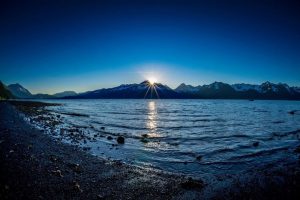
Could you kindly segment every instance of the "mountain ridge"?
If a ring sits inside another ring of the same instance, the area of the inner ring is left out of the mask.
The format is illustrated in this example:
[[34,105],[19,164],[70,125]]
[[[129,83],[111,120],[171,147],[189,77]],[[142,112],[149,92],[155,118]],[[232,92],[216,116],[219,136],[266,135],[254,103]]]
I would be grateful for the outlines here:
[[32,94],[28,89],[24,88],[21,84],[17,83],[15,83],[7,86],[6,86],[3,84],[8,91],[12,94],[13,98],[24,99],[45,99],[62,98],[68,96],[72,96],[77,95],[77,93],[73,91],[65,91],[53,94],[46,94],[42,93]]
[[300,87],[291,87],[284,83],[277,83],[277,84],[267,81],[259,85],[257,84],[249,84],[245,83],[229,84],[217,81],[209,84],[194,86],[181,83],[177,88],[173,89],[166,85],[159,83],[152,84],[147,80],[140,83],[126,84],[122,84],[118,86],[110,88],[105,88],[79,93],[72,91],[66,91],[58,93],[52,95],[48,94],[33,94],[28,90],[18,83],[7,86],[3,84],[3,88],[7,90],[11,95],[6,95],[6,98],[14,98],[47,99],[59,98],[68,99],[123,99],[140,99],[144,98],[149,99],[159,98],[164,99],[253,99],[296,100],[300,100]]
[[11,99],[16,97],[11,93],[6,85],[0,81],[0,100],[5,99]]
[[[275,84],[267,81],[259,85],[257,84],[248,84],[244,83],[234,84],[229,84],[221,82],[215,82],[208,85],[198,86],[190,86],[197,90],[192,92],[194,97],[196,95],[197,98],[221,98],[228,99],[226,98],[235,99],[278,99],[278,100],[282,99],[299,100],[300,98],[300,91],[298,87],[291,87],[286,84],[282,83]],[[174,90],[180,93],[184,93],[186,94],[190,92],[181,90],[183,89],[178,87]]]
[[6,87],[9,89],[9,90],[15,97],[20,98],[31,98],[34,96],[28,91],[30,90],[28,90],[18,83],[14,83],[16,84],[11,84]]

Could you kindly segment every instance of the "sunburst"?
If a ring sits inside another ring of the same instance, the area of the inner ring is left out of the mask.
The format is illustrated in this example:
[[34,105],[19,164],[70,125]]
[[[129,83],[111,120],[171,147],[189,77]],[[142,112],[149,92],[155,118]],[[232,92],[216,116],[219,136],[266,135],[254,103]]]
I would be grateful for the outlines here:
[[148,81],[150,85],[154,85],[156,82],[157,81],[156,78],[152,77],[150,77],[149,76]]
[[150,78],[148,78],[147,84],[148,88],[144,97],[145,98],[146,98],[150,90],[150,98],[153,98],[153,91],[158,99],[159,97],[159,96],[156,88],[158,87],[156,83],[156,79],[152,77]]

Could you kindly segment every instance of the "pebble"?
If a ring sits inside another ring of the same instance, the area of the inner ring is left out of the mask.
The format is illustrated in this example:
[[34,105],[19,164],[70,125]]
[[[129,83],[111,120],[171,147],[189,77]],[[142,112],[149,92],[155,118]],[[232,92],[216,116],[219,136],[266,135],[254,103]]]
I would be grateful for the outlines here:
[[203,181],[199,180],[194,180],[191,178],[187,178],[189,179],[181,183],[182,188],[189,190],[192,189],[201,189],[205,186],[204,185]]
[[82,193],[83,191],[80,187],[79,183],[75,181],[73,182],[74,184],[74,189]]
[[259,142],[254,142],[253,145],[255,147],[259,146]]
[[202,156],[200,155],[195,158],[198,160],[202,160]]
[[287,113],[290,113],[288,114],[294,115],[296,111],[291,111]]
[[298,146],[295,150],[294,152],[296,153],[300,153],[300,146]]
[[110,136],[107,137],[108,140],[112,140],[113,138]]
[[52,173],[57,176],[62,177],[63,177],[62,172],[59,170],[53,170]]
[[83,147],[83,150],[86,151],[90,150],[92,148],[90,147]]
[[124,144],[125,142],[125,138],[121,136],[120,135],[117,139],[117,142],[120,144]]

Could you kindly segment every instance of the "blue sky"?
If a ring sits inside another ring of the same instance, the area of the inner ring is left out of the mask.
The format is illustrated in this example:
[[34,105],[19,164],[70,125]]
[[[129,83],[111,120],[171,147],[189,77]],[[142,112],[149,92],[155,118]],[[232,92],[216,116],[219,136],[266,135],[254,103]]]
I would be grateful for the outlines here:
[[300,6],[292,1],[224,1],[220,0],[204,1],[172,1],[168,0],[124,1],[49,1],[8,1],[1,6],[0,23],[1,27],[0,38],[0,80],[7,84],[18,82],[34,93],[39,92],[52,93],[65,90],[83,91],[115,86],[124,83],[140,82],[149,77],[155,77],[157,81],[175,87],[183,82],[194,85],[208,84],[214,81],[221,81],[229,83],[260,83],[266,81],[287,83],[291,85],[300,85],[300,16],[299,12]]

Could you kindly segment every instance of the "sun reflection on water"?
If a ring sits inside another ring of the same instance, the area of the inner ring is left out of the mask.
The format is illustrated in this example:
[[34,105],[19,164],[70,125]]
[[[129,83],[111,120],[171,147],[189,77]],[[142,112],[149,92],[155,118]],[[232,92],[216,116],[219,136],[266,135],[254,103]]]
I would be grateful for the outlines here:
[[157,134],[157,111],[156,102],[154,101],[149,101],[148,104],[148,115],[147,124],[147,128],[150,130],[149,137],[159,137],[159,134]]

